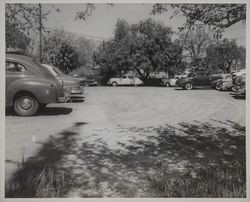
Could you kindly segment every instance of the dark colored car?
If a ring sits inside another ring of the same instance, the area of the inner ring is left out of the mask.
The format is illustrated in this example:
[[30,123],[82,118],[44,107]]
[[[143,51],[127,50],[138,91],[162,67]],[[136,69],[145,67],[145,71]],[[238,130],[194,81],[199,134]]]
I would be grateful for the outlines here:
[[237,94],[241,95],[245,95],[246,93],[246,73],[241,74],[243,75],[237,76],[235,77],[233,81],[234,87],[236,91]]
[[70,93],[70,100],[73,101],[83,101],[84,97],[83,96],[83,87],[81,86],[79,81],[75,78],[71,76],[67,75],[64,74],[61,70],[56,67],[47,64],[43,64],[57,79],[60,82],[64,85],[64,88],[68,89],[68,90]]
[[94,86],[98,85],[98,82],[93,77],[89,75],[90,76],[86,76],[78,74],[73,74],[72,76],[74,77],[79,81],[82,86]]
[[32,58],[27,56],[14,54],[6,54],[6,107],[12,107],[17,115],[22,116],[31,116],[37,113],[39,109],[45,106],[50,103],[66,102],[69,98],[69,92],[65,89],[63,87],[51,73],[50,71],[46,69]]
[[184,89],[189,90],[193,89],[194,87],[209,86],[211,87],[213,81],[216,80],[223,78],[219,75],[213,75],[206,71],[197,71],[195,72],[189,73],[186,78],[181,78],[178,80],[177,80],[176,84]]

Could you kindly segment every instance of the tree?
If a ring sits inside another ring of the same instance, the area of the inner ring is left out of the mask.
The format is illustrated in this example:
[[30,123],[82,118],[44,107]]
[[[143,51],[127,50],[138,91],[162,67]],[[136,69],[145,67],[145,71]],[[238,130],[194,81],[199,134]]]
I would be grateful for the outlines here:
[[232,69],[238,69],[245,68],[246,50],[242,47],[238,47],[235,41],[229,41],[228,39],[224,39],[219,45],[211,44],[206,50],[206,56],[205,60],[207,64],[208,69],[215,70],[224,71],[228,73],[230,73]]
[[205,57],[206,48],[207,48],[209,44],[211,44],[212,41],[210,31],[211,30],[207,27],[202,25],[196,25],[190,30],[185,40],[184,39],[184,35],[187,33],[183,33],[181,37],[181,38],[184,42],[184,50],[188,51],[187,52],[188,57],[191,59],[191,63],[194,64],[195,64],[202,59],[201,58]]
[[114,33],[115,35],[114,39],[117,40],[121,40],[125,37],[128,36],[130,29],[130,27],[127,21],[120,19],[118,19],[116,24],[115,27]]
[[[189,24],[193,24],[198,21],[207,25],[211,25],[216,27],[219,28],[226,28],[238,22],[247,20],[246,19],[246,4],[170,4],[171,8],[175,9],[174,14],[175,15],[181,12],[186,18],[186,22]],[[166,4],[154,4],[152,12],[153,14],[160,13],[168,11],[170,5]]]
[[48,35],[44,36],[43,53],[43,63],[46,63],[55,65],[57,64],[56,59],[56,57],[60,51],[61,46],[63,43],[68,44],[72,47],[78,56],[78,66],[85,66],[89,64],[93,63],[93,55],[95,47],[96,46],[92,40],[88,40],[83,37],[77,35],[72,33],[67,32],[63,30],[52,30]]
[[79,58],[77,53],[73,47],[72,47],[70,43],[64,42],[63,42],[59,48],[59,52],[55,55],[55,63],[54,65],[56,66],[65,73],[68,73],[73,70],[77,68],[78,68],[79,64]]
[[23,32],[19,31],[13,24],[9,24],[9,22],[6,22],[6,30],[5,34],[6,38],[6,49],[19,49],[26,50],[31,40],[30,37],[26,36]]
[[114,39],[103,43],[99,48],[95,55],[95,62],[114,75],[115,71],[119,74],[123,73],[129,70],[133,70],[138,73],[142,80],[147,80],[150,74],[150,72],[164,70],[169,72],[175,70],[181,62],[181,50],[178,41],[172,41],[171,36],[172,38],[173,33],[170,27],[165,27],[163,24],[150,19],[129,26],[127,22],[119,20],[116,26]]

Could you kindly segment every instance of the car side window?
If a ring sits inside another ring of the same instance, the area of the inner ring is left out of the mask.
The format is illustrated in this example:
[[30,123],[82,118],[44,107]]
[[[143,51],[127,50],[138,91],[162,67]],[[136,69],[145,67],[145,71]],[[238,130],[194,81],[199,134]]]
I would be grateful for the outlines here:
[[20,64],[15,62],[11,62],[7,61],[6,64],[6,71],[9,72],[22,72],[26,71],[25,67],[24,66]]
[[126,76],[121,76],[122,79],[126,79]]

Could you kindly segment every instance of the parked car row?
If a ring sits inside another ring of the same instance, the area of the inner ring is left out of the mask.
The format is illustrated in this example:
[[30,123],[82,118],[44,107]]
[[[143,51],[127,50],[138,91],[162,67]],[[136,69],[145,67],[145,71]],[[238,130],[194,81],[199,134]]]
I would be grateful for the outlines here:
[[[161,85],[167,87],[182,87],[183,89],[190,90],[196,88],[207,86],[208,87],[214,88],[218,90],[232,90],[241,94],[245,94],[245,77],[246,73],[245,69],[235,73],[229,74],[212,74],[207,71],[197,71],[186,74],[176,75],[172,78],[165,78],[161,79]],[[124,75],[116,78],[110,78],[107,83],[108,85],[115,86],[132,86],[145,85],[142,80],[137,77]]]
[[39,63],[31,57],[26,56],[18,54],[6,54],[6,107],[12,107],[17,115],[22,116],[31,116],[35,115],[38,111],[44,108],[47,104],[54,103],[58,103],[67,102],[74,99],[83,100],[83,89],[75,78],[65,75],[58,69],[54,67],[47,65],[43,65]]
[[231,74],[210,74],[209,72],[205,71],[197,71],[190,73],[186,76],[184,75],[176,81],[174,86],[182,87],[183,89],[190,90],[197,87],[208,86],[214,88],[218,90],[231,90],[241,95],[245,95],[246,89],[246,71],[245,69]]

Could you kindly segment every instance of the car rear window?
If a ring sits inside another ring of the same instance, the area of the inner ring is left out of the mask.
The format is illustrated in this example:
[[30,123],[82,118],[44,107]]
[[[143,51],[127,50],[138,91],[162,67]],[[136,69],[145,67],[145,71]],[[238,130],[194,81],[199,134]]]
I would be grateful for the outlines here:
[[9,72],[22,72],[26,71],[25,67],[24,66],[20,64],[15,62],[11,62],[7,61],[6,64],[6,71]]
[[47,78],[55,80],[56,79],[50,71],[46,68],[43,67],[45,66],[43,66],[35,60],[32,60],[32,62],[36,64],[36,65],[40,68],[38,69],[40,73],[41,73]]

